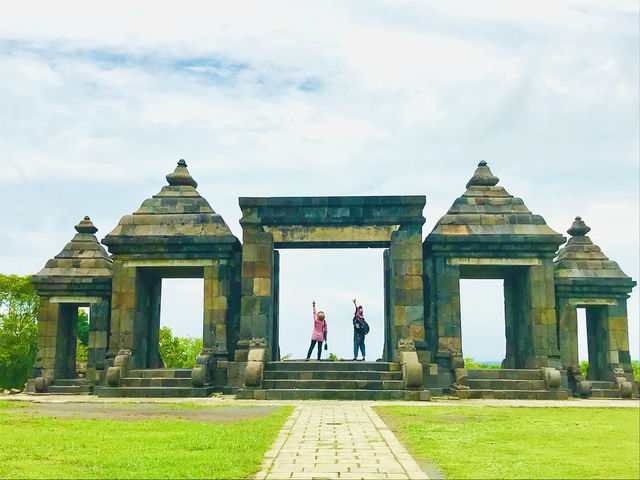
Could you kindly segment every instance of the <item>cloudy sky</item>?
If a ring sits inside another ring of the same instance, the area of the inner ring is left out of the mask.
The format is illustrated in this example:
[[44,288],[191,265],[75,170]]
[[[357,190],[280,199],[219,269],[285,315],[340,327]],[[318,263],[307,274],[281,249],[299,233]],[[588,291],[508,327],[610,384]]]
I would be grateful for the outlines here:
[[[424,236],[464,188],[478,161],[484,158],[511,194],[521,197],[533,212],[543,215],[552,228],[563,233],[578,214],[592,227],[591,238],[634,279],[638,279],[639,82],[638,1],[501,1],[393,2],[368,0],[331,2],[67,2],[4,2],[0,24],[0,273],[30,274],[39,270],[74,234],[73,226],[85,215],[90,215],[104,237],[127,214],[160,189],[179,158],[185,158],[202,194],[240,237],[238,196],[426,194]],[[314,297],[326,312],[330,327],[330,352],[350,357],[351,297],[361,299],[372,328],[368,357],[373,360],[381,352],[382,278],[381,251],[290,251],[282,252],[281,352],[304,355],[311,331],[310,302]],[[504,354],[504,326],[500,283],[485,281],[463,283],[463,354],[482,360],[500,360]],[[199,335],[201,327],[201,284],[166,282],[162,322],[181,335]],[[638,358],[638,289],[628,303],[633,358]]]

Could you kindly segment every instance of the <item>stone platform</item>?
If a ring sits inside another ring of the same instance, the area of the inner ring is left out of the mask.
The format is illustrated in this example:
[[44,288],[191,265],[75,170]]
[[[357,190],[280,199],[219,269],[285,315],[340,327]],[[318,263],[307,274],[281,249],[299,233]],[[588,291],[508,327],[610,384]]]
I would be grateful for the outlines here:
[[551,389],[547,388],[540,369],[468,369],[468,389],[454,389],[452,393],[462,399],[516,399],[545,400],[566,399],[570,396],[567,390],[560,388]]
[[283,361],[266,363],[261,389],[243,389],[238,392],[238,399],[286,400],[307,399],[358,400],[429,400],[429,391],[405,390],[400,364],[392,362],[323,361],[308,361]]
[[144,397],[159,398],[182,397],[209,397],[214,391],[215,387],[194,387],[191,377],[193,369],[140,369],[129,371],[128,375],[122,379],[121,387],[96,386],[93,392],[100,397]]

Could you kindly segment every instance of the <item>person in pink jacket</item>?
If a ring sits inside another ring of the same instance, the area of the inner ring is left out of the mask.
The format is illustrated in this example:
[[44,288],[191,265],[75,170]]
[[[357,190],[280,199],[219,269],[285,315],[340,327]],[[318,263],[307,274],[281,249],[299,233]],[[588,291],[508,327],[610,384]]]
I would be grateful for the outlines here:
[[327,325],[324,312],[322,311],[316,313],[315,300],[312,302],[313,310],[314,326],[311,338],[311,342],[306,359],[309,360],[314,347],[317,343],[317,359],[320,360],[321,358],[322,347],[323,341],[326,342],[327,334]]

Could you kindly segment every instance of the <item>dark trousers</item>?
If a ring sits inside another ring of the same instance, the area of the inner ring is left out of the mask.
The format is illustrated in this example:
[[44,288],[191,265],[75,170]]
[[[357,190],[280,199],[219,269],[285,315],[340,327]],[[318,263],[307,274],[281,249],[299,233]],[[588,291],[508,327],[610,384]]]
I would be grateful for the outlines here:
[[354,331],[354,357],[355,359],[358,355],[358,350],[360,350],[364,359],[365,356],[365,351],[364,334],[359,334]]
[[308,353],[306,358],[309,359],[316,343],[318,344],[317,351],[317,358],[319,361],[321,357],[322,347],[323,341],[321,341],[311,340],[311,343],[309,348]]

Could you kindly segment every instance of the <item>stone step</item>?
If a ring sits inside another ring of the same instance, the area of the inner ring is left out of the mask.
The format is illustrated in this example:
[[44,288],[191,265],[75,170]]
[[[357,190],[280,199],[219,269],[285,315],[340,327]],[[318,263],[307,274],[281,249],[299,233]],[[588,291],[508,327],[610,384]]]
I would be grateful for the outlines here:
[[126,377],[122,379],[122,387],[181,387],[190,388],[192,385],[192,381],[191,377],[182,378],[160,377],[155,378],[131,377]]
[[346,361],[314,360],[306,361],[296,360],[290,361],[267,362],[265,366],[265,370],[278,371],[308,371],[312,370],[335,371],[350,371],[354,372],[373,371],[399,371],[401,366],[397,363],[389,362],[368,362]]
[[609,381],[596,381],[588,380],[591,382],[593,390],[594,389],[613,389],[616,387],[614,383]]
[[237,394],[237,399],[254,399],[277,400],[309,400],[313,399],[322,400],[404,400],[406,391],[402,390],[385,390],[331,389],[283,389],[281,390],[240,390]]
[[536,369],[468,369],[468,373],[469,379],[493,379],[516,380],[541,380],[542,378],[540,370]]
[[73,379],[57,379],[53,381],[52,385],[61,386],[72,386],[89,385],[89,383],[86,379],[82,378],[77,378]]
[[286,370],[264,370],[264,379],[273,380],[342,380],[350,379],[373,380],[402,380],[402,371],[359,371],[355,372],[343,371],[311,370],[306,371]]
[[189,388],[175,387],[95,387],[94,393],[101,397],[124,397],[133,398],[146,397],[155,398],[188,397],[206,397],[211,395],[215,389],[210,387],[200,388],[193,387]]
[[463,399],[505,399],[542,400],[567,399],[569,394],[564,390],[501,390],[479,389],[471,389],[469,390],[453,390],[451,394]]
[[520,380],[498,379],[475,379],[469,378],[469,386],[471,389],[494,390],[545,390],[545,384],[544,380]]
[[615,388],[616,389],[610,388],[612,389],[592,389],[591,398],[620,398],[620,393],[619,389]]
[[157,378],[161,377],[166,378],[190,378],[192,373],[192,369],[188,368],[182,369],[140,369],[130,370],[126,378],[138,377],[143,378]]
[[371,380],[263,380],[262,387],[267,390],[274,389],[309,389],[334,390],[404,390],[404,381],[400,380],[385,380],[381,381]]
[[47,393],[54,394],[64,394],[68,395],[73,394],[89,394],[93,391],[93,387],[89,385],[50,385],[47,389]]

